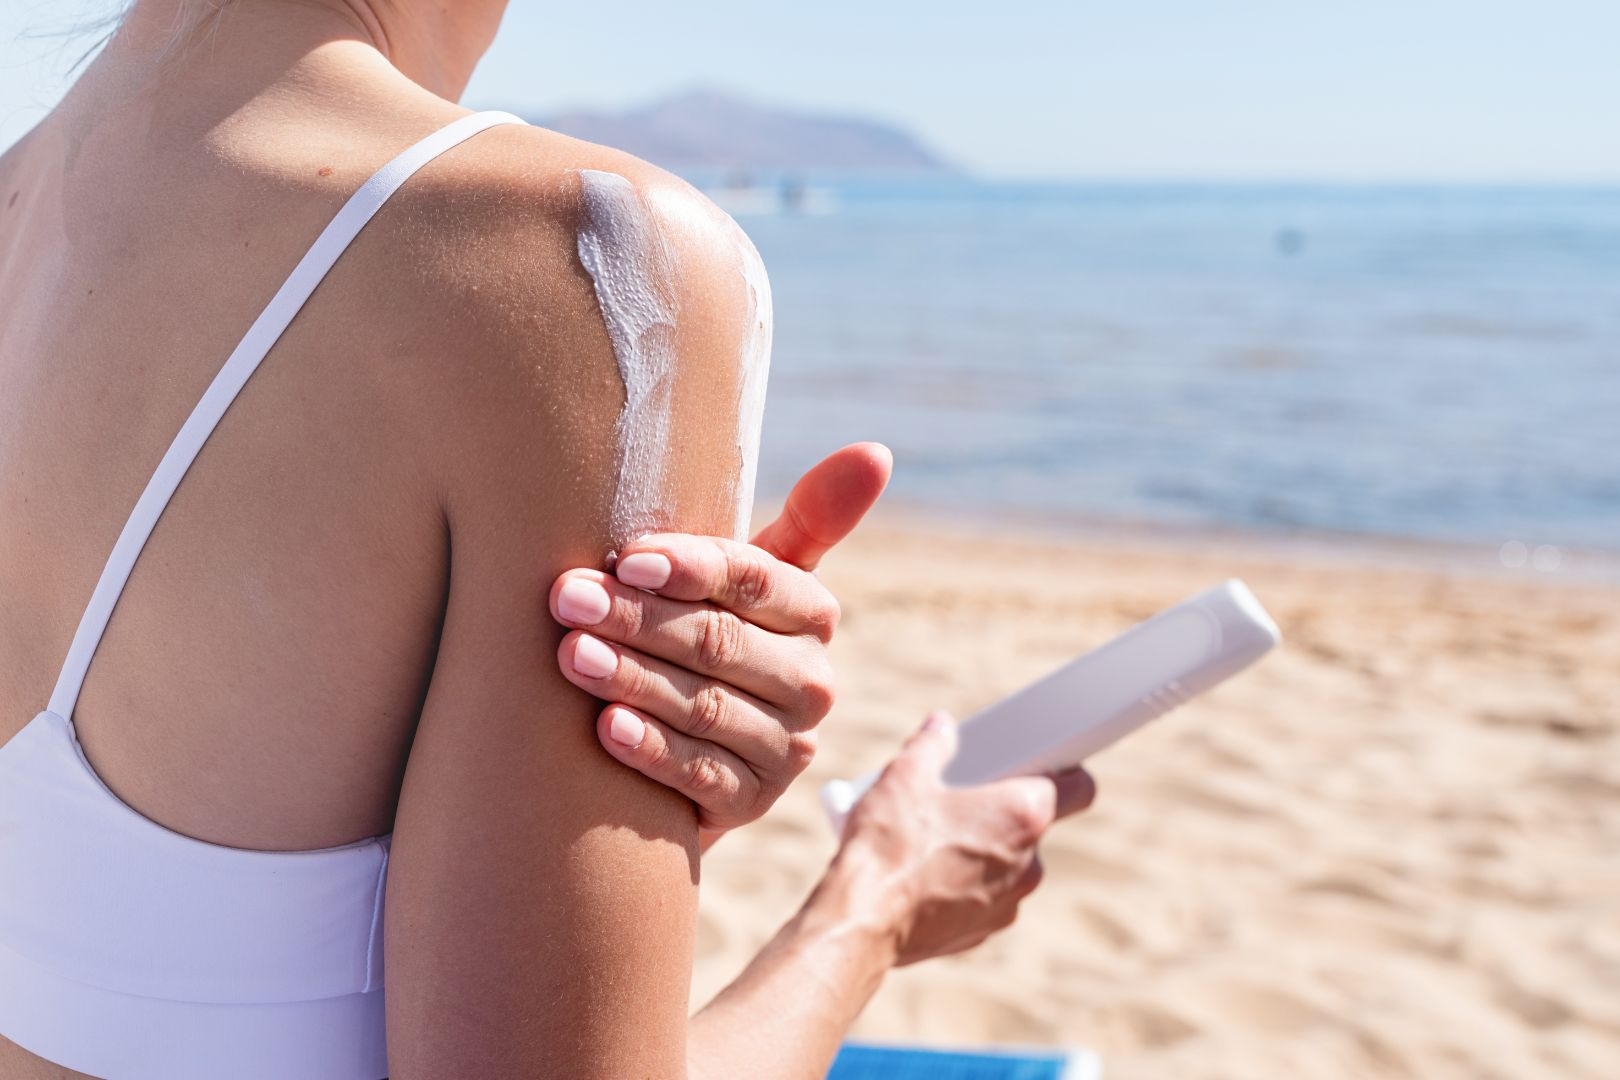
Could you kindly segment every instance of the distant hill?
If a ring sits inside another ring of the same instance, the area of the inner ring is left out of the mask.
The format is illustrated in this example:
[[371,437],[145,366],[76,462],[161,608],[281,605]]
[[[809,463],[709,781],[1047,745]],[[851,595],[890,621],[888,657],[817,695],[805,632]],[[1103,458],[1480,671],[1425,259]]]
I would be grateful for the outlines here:
[[659,165],[674,168],[755,169],[793,171],[876,170],[952,171],[952,167],[911,135],[898,127],[870,119],[809,113],[761,106],[715,90],[694,90],[624,112],[571,111],[535,118],[534,122],[564,134],[621,149]]

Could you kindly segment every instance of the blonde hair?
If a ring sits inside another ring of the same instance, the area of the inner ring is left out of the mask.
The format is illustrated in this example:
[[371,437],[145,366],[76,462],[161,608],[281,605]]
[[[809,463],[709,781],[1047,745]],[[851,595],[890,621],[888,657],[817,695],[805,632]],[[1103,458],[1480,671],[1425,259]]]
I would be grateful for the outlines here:
[[[218,19],[233,0],[172,0],[174,8],[167,35],[160,52],[165,58],[177,51],[207,23],[216,26]],[[118,34],[139,0],[120,0],[115,9],[100,18],[76,28],[75,36],[90,33],[100,34],[74,67],[77,67]]]
[[[75,43],[87,38],[93,39],[66,69],[63,74],[71,78],[123,29],[138,0],[116,0],[105,13],[68,25],[28,27],[18,35],[18,39],[57,40],[64,54]],[[218,21],[236,0],[172,0],[174,10],[166,39],[159,53],[165,58],[180,50],[207,25],[210,30],[217,28]]]
[[64,51],[71,42],[94,35],[94,40],[66,70],[66,74],[70,76],[80,68],[118,32],[137,0],[121,0],[113,9],[102,15],[69,25],[52,27],[27,27],[18,35],[19,39],[61,39]]

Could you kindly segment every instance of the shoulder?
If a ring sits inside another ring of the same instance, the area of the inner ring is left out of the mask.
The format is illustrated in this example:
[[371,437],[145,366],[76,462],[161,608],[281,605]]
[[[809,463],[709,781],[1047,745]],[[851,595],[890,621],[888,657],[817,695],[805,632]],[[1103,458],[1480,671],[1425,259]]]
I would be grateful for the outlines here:
[[[486,482],[489,462],[528,455],[528,476],[550,476],[551,492],[569,476],[588,478],[613,464],[604,452],[626,397],[625,342],[659,340],[675,386],[675,415],[696,424],[726,407],[734,414],[742,375],[738,360],[770,325],[769,291],[757,252],[735,222],[689,183],[630,155],[533,127],[510,125],[487,129],[447,154],[403,190],[382,266],[405,295],[392,306],[407,316],[425,404],[455,442],[445,453],[446,485]],[[698,400],[690,390],[706,386],[713,401]]]
[[629,154],[531,126],[502,125],[481,132],[450,153],[415,184],[405,200],[419,239],[437,246],[441,257],[428,270],[442,271],[504,299],[515,298],[511,290],[537,290],[563,277],[582,282],[592,274],[591,260],[618,251],[654,258],[672,288],[689,290],[694,301],[726,292],[746,260],[758,258],[745,234],[727,214],[686,181]]

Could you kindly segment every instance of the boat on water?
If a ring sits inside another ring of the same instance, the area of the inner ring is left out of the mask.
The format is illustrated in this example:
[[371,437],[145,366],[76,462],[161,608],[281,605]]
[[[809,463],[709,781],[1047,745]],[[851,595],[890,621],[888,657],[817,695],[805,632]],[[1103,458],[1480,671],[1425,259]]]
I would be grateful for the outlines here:
[[837,212],[837,201],[833,189],[813,186],[791,177],[772,182],[760,182],[746,176],[736,176],[715,184],[699,185],[704,194],[733,217],[758,216],[827,215]]

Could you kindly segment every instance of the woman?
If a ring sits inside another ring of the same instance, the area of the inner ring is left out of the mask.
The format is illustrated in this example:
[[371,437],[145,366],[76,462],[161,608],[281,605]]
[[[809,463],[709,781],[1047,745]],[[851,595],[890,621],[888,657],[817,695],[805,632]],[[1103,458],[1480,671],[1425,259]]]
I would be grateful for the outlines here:
[[802,568],[874,498],[887,463],[858,447],[802,483],[793,514],[752,549],[721,540],[746,513],[769,301],[751,249],[724,217],[682,184],[631,157],[453,105],[496,30],[505,0],[140,0],[61,105],[0,162],[0,881],[0,1077],[629,1077],[818,1075],[888,967],[966,948],[1007,923],[1040,874],[1033,847],[1054,816],[1090,801],[1084,773],[946,792],[938,777],[954,743],[948,719],[928,721],[849,820],[839,852],[809,901],[730,988],[687,1016],[701,834],[757,816],[812,748],[803,734],[828,707],[822,651],[836,611]]

